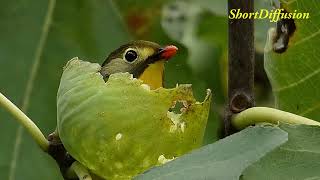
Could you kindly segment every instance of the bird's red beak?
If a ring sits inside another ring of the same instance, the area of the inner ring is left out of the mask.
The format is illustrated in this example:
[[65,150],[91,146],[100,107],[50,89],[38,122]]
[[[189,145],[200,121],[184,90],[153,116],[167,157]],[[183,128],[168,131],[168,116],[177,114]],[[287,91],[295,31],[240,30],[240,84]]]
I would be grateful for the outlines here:
[[174,56],[177,52],[178,48],[177,47],[173,45],[168,45],[170,46],[167,46],[161,49],[160,51],[160,55],[162,58],[167,60]]

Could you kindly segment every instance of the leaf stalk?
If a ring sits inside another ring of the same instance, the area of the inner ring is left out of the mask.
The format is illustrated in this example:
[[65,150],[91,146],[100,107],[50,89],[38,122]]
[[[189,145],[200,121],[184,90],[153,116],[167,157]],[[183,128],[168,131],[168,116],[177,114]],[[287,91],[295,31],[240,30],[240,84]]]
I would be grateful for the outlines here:
[[67,172],[67,176],[74,179],[74,178],[78,177],[79,180],[92,180],[92,178],[88,170],[83,165],[76,161],[75,161],[68,170]]
[[244,129],[245,127],[259,123],[269,123],[276,124],[283,123],[294,124],[298,124],[313,125],[320,126],[320,122],[318,122],[314,120],[291,113],[272,108],[264,107],[253,107],[234,115],[232,118],[232,125],[237,129]]
[[1,106],[15,118],[29,133],[36,142],[46,153],[47,149],[48,151],[49,143],[41,131],[32,120],[28,117],[14,104],[1,93],[0,94],[0,106]]

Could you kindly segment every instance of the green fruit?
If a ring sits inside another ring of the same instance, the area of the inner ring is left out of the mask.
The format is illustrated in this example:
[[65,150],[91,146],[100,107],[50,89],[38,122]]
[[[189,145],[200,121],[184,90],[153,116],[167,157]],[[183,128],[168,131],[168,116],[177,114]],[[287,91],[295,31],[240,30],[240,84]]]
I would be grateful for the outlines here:
[[[210,106],[211,92],[208,90],[206,99],[201,103],[195,101],[192,92],[191,85],[181,85],[171,89],[160,88],[156,90],[149,90],[147,86],[127,73],[118,73],[110,76],[106,84],[99,72],[100,65],[82,61],[74,57],[65,67],[61,80],[57,98],[57,107],[58,119],[57,128],[61,139],[68,152],[78,161],[95,174],[106,179],[129,179],[153,166],[161,164],[201,146]],[[182,101],[189,106],[185,109],[179,114],[167,111],[178,101]]]

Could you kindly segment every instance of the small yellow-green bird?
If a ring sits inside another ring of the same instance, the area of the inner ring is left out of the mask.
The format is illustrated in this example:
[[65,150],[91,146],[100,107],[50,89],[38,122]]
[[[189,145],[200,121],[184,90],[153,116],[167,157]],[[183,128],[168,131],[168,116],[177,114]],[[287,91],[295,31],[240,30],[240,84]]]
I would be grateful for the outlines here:
[[178,49],[176,46],[171,45],[162,47],[156,43],[148,41],[139,40],[123,45],[111,53],[104,62],[100,72],[106,81],[111,74],[122,72],[128,72],[145,83],[149,85],[151,89],[155,89],[163,86],[164,66],[164,62],[169,59],[175,55]]

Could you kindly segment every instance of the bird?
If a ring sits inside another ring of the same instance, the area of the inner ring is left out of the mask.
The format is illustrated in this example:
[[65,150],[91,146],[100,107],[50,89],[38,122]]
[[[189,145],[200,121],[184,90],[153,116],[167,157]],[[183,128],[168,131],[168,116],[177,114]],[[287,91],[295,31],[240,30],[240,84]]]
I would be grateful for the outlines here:
[[127,72],[133,75],[133,77],[142,80],[144,84],[150,85],[150,89],[156,89],[163,86],[164,80],[164,66],[165,62],[174,56],[177,52],[178,48],[174,45],[170,45],[162,47],[158,44],[154,42],[142,40],[136,40],[121,46],[117,49],[110,53],[106,60],[102,64],[100,72],[106,82],[110,75],[116,73],[123,73]]

